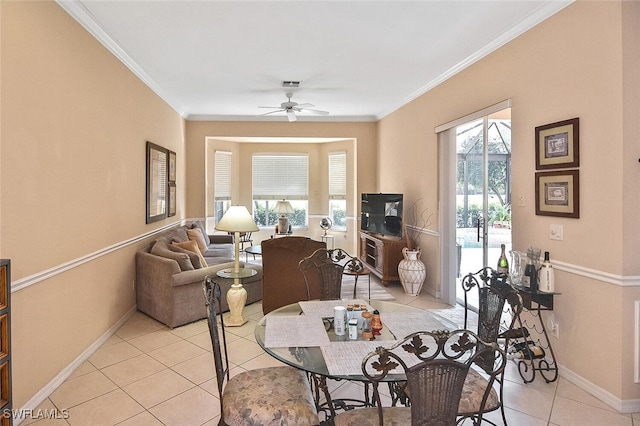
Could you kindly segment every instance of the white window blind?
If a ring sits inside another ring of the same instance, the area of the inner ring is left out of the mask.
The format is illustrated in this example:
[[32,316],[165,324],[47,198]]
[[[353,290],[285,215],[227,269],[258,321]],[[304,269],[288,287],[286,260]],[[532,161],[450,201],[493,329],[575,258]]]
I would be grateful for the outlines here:
[[221,151],[215,151],[215,160],[214,183],[214,198],[216,201],[231,200],[231,152]]
[[252,174],[253,200],[274,200],[278,199],[297,200],[308,200],[308,156],[304,155],[254,155],[252,158]]
[[347,186],[346,177],[347,173],[346,166],[346,153],[342,152],[340,153],[332,153],[328,155],[329,179],[328,186],[329,184],[329,199],[346,199],[347,191]]

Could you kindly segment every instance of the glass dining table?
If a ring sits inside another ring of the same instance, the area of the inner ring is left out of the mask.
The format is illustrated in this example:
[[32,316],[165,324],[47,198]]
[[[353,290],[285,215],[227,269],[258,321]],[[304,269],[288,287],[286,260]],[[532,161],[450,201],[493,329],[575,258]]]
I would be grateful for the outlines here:
[[[309,373],[318,409],[325,412],[328,418],[334,418],[336,409],[350,409],[363,406],[373,406],[373,401],[366,384],[364,400],[331,399],[326,380],[328,379],[368,382],[362,371],[362,361],[366,355],[380,346],[389,347],[398,340],[416,331],[451,330],[458,328],[454,323],[436,312],[394,302],[373,300],[355,300],[311,301],[299,302],[282,307],[267,314],[259,321],[255,329],[255,340],[269,354],[279,361]],[[356,340],[349,339],[349,332],[337,336],[332,326],[334,306],[350,306],[356,304],[365,305],[369,312],[378,311],[383,325],[380,334],[371,339],[363,338],[360,329]],[[396,384],[406,381],[404,374],[389,374],[385,379],[392,394],[392,401],[394,405],[399,401],[406,404],[404,393]],[[325,398],[325,402],[320,403],[320,391]]]

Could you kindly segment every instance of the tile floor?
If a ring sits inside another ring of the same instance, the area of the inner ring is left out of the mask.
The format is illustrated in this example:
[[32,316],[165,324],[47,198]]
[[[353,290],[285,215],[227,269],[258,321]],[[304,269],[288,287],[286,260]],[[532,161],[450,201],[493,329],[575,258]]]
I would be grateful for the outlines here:
[[[219,402],[207,325],[204,320],[171,330],[138,311],[98,350],[38,408],[44,410],[64,410],[58,419],[26,419],[19,424],[46,425],[119,425],[123,426],[168,425],[216,425],[219,419]],[[505,386],[505,403],[508,423],[513,426],[548,425],[640,425],[640,415],[622,415],[563,378],[549,385],[540,380],[524,385],[511,362]],[[234,359],[239,369],[250,369],[279,364],[258,346],[253,337],[254,325],[262,316],[260,303],[245,307],[245,316],[251,320],[241,327],[227,329],[230,351],[237,355]],[[400,302],[424,308],[447,308],[439,300],[427,295],[405,296],[399,283],[389,285],[387,289]],[[331,395],[357,397],[362,395],[361,385],[345,382],[334,382]]]

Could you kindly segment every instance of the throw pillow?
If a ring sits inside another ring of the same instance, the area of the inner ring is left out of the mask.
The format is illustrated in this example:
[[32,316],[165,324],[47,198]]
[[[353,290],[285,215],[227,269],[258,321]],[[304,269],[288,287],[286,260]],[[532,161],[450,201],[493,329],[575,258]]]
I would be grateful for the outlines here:
[[177,262],[181,270],[181,271],[185,271],[194,270],[194,267],[188,255],[184,253],[178,253],[170,250],[165,242],[161,240],[157,240],[152,247],[150,252],[155,255],[166,258],[174,260]]
[[201,269],[203,266],[200,259],[199,255],[192,251],[185,249],[174,244],[168,245],[168,249],[174,252],[178,253],[182,253],[188,255],[192,264],[195,269]]
[[207,245],[212,243],[211,242],[208,234],[205,228],[203,223],[199,221],[195,221],[191,226],[192,229],[196,228],[196,227],[200,229],[201,230],[204,237],[205,241],[207,244]]
[[201,252],[205,252],[207,250],[208,246],[208,245],[205,240],[204,236],[199,228],[195,227],[197,228],[189,229],[188,228],[187,232],[189,239],[196,242]]
[[201,261],[202,267],[207,267],[208,265],[205,259],[200,251],[196,242],[194,241],[181,242],[177,242],[173,241],[172,244],[185,249],[193,252],[197,254],[199,257]]

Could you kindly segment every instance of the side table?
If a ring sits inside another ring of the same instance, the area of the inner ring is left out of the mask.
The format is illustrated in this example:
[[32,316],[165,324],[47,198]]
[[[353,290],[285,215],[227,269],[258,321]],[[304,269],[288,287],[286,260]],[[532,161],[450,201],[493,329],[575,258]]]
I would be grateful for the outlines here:
[[371,272],[368,268],[364,268],[360,271],[353,271],[347,267],[343,271],[343,275],[354,276],[355,278],[353,296],[354,300],[356,297],[356,292],[358,280],[358,276],[364,276],[364,275],[368,276],[368,300],[372,299],[371,298]]
[[242,314],[247,298],[247,293],[241,283],[241,279],[250,277],[257,274],[256,270],[248,268],[240,268],[237,273],[232,269],[224,269],[217,272],[217,276],[224,278],[233,278],[234,282],[227,293],[227,302],[230,314],[228,319],[225,323],[225,326],[241,326],[247,322],[247,319],[244,319]]
[[261,245],[253,245],[243,250],[245,253],[245,262],[248,262],[248,255],[252,253],[254,260],[256,255],[261,255]]
[[[325,242],[327,244],[327,249],[334,249],[334,241],[335,239],[333,235],[322,235],[321,237],[321,241]],[[329,240],[331,243],[331,247],[328,247],[329,245]]]

